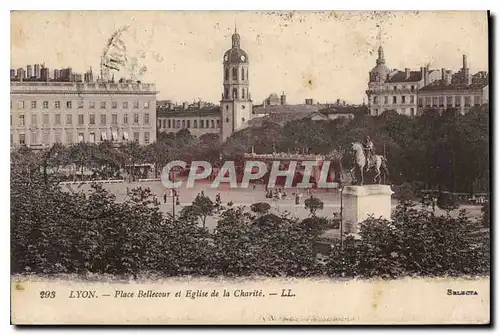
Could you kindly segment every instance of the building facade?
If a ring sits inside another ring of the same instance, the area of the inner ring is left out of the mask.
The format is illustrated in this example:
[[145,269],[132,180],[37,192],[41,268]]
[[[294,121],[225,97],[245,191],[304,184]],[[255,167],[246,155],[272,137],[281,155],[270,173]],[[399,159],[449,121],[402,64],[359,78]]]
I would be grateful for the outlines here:
[[418,102],[418,106],[420,112],[426,109],[436,109],[440,111],[453,108],[464,114],[473,106],[480,106],[489,102],[489,75],[483,71],[471,76],[468,66],[466,55],[463,55],[463,62],[462,69],[453,75],[450,70],[441,69],[441,79],[430,84],[424,87],[419,91]]
[[118,83],[106,82],[83,83],[79,82],[24,82],[12,81],[10,94],[11,102],[11,146],[27,145],[32,148],[41,148],[50,146],[55,143],[70,144],[80,142],[98,143],[107,140],[115,142],[136,141],[140,144],[149,144],[156,140],[156,93],[154,84],[123,82]]
[[366,93],[368,97],[368,105],[370,114],[375,116],[381,114],[387,110],[394,110],[401,114],[411,116],[415,116],[417,112],[417,96],[420,89],[425,86],[441,78],[440,70],[431,70],[427,67],[421,67],[419,71],[413,71],[405,67],[405,71],[391,70],[386,66],[383,48],[381,45],[378,50],[378,57],[376,61],[376,66],[370,71],[369,76],[368,89]]
[[222,98],[220,102],[221,116],[221,129],[220,136],[222,142],[228,138],[235,132],[248,126],[248,123],[252,117],[252,102],[249,87],[249,61],[247,53],[240,48],[240,36],[235,29],[232,39],[232,48],[226,51],[223,57],[223,89]]
[[183,129],[187,129],[193,135],[199,137],[205,134],[216,134],[220,135],[221,129],[221,115],[219,106],[210,107],[193,109],[180,109],[161,111],[157,111],[157,126],[159,132],[177,132]]

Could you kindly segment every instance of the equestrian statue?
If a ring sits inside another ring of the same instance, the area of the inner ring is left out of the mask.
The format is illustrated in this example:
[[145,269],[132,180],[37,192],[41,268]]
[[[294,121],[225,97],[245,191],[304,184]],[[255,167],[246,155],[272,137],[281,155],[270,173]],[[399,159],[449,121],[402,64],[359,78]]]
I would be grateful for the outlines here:
[[356,179],[353,174],[357,170],[360,174],[360,185],[363,185],[364,181],[364,172],[368,172],[371,168],[375,170],[375,175],[373,181],[373,183],[381,184],[383,175],[384,179],[384,183],[385,183],[389,175],[386,158],[382,155],[377,155],[372,141],[369,136],[366,136],[363,143],[358,142],[352,143],[352,149],[354,156],[354,166],[350,169],[350,174],[353,179]]

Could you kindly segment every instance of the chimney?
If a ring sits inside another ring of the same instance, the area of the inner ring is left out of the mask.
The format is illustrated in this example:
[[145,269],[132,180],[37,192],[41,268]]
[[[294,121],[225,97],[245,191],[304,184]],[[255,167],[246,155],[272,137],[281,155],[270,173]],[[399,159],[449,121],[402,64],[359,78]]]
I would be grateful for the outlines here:
[[464,53],[463,58],[463,68],[464,84],[468,86],[471,85],[472,79],[469,71],[467,59],[467,57]]
[[428,64],[424,69],[424,86],[428,85],[428,81],[429,79],[428,77],[429,73],[429,69]]
[[286,96],[283,91],[282,94],[280,98],[281,105],[286,105]]
[[467,61],[467,57],[464,53],[463,58],[463,69],[467,69],[468,67]]
[[410,78],[410,70],[409,68],[405,68],[405,78],[408,79]]
[[189,106],[188,102],[183,102],[183,109],[186,110],[190,107]]
[[340,105],[340,99],[337,99],[337,103],[335,104]]
[[443,82],[446,80],[446,70],[447,69],[443,68],[441,70],[441,78]]

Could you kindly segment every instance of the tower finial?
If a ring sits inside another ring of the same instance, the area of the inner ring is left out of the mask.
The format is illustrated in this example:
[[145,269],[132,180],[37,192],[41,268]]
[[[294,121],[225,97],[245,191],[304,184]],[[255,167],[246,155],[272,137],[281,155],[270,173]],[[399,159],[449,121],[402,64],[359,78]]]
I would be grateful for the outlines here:
[[235,26],[234,33],[237,34],[237,24],[235,19]]

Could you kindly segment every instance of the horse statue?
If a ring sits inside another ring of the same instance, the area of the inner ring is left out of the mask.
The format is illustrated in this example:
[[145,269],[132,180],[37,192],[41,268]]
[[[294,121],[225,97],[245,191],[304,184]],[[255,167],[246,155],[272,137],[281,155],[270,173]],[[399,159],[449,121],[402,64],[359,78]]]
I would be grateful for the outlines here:
[[353,174],[353,173],[357,167],[359,171],[361,178],[360,185],[363,185],[364,181],[363,173],[366,166],[366,170],[374,169],[376,173],[373,182],[379,184],[382,182],[382,175],[383,175],[385,183],[389,175],[387,165],[387,161],[385,157],[381,155],[374,155],[367,160],[367,158],[365,154],[363,144],[356,142],[352,144],[352,149],[354,153],[354,165],[349,172],[350,172],[352,179],[356,179]]

